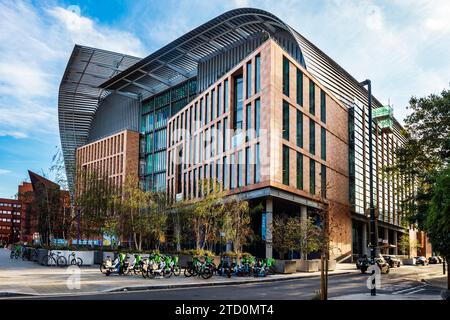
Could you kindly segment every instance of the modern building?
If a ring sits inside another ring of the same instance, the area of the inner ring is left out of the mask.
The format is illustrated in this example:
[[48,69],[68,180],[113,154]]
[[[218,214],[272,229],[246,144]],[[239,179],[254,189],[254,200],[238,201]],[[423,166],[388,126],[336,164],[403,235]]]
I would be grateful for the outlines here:
[[12,199],[0,198],[0,244],[11,243],[15,243],[20,240],[21,220],[22,213],[20,200]]
[[[383,175],[380,168],[395,161],[394,149],[402,143],[400,124],[390,116],[391,112],[373,97],[374,114],[388,110],[389,115],[375,125],[373,139],[374,171],[369,173],[368,123],[368,94],[358,81],[312,43],[273,14],[259,9],[245,8],[227,12],[205,23],[142,59],[112,52],[76,45],[74,49],[61,82],[59,94],[59,118],[61,139],[70,189],[74,193],[77,167],[101,161],[101,168],[110,174],[115,161],[109,161],[110,153],[95,153],[85,158],[87,150],[124,132],[140,134],[139,152],[124,154],[123,162],[139,160],[138,174],[144,190],[164,190],[174,199],[199,197],[197,183],[201,178],[216,177],[230,194],[237,194],[252,204],[262,203],[264,207],[256,232],[268,241],[271,219],[279,213],[313,215],[320,203],[328,203],[332,217],[339,228],[333,236],[335,247],[334,255],[342,259],[367,252],[369,181],[369,174],[374,176],[374,190],[379,228],[379,243],[384,252],[398,253],[397,242],[400,236],[409,232],[401,222],[403,201],[414,191],[402,188],[403,177]],[[262,254],[271,255],[272,249],[266,240]]]

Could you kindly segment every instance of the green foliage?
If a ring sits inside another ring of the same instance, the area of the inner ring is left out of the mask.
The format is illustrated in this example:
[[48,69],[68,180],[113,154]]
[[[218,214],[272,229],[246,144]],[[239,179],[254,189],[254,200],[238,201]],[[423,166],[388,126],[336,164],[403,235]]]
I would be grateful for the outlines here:
[[225,201],[224,206],[221,229],[225,234],[225,240],[232,241],[235,253],[240,253],[242,250],[242,246],[247,243],[253,234],[250,224],[251,220],[249,212],[249,205],[247,201],[244,201],[235,196],[231,196]]
[[436,180],[432,193],[432,197],[425,223],[427,233],[434,250],[438,252],[446,258],[448,262],[450,258],[450,179],[450,166],[441,171]]

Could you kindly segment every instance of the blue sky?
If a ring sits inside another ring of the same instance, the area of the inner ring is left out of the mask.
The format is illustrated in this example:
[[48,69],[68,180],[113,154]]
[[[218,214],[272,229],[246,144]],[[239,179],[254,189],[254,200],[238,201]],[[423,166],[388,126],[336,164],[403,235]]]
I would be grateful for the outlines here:
[[362,0],[297,1],[289,0],[253,0],[215,1],[205,0],[153,1],[88,0],[82,1],[22,1],[0,0],[0,197],[12,197],[17,191],[17,185],[26,178],[27,169],[39,172],[48,172],[53,154],[60,145],[57,116],[57,102],[58,86],[74,44],[76,43],[143,57],[199,25],[228,10],[238,7],[256,7],[270,11],[299,31],[358,79],[370,78],[373,82],[375,96],[383,102],[393,104],[396,117],[401,121],[408,112],[406,108],[409,99],[412,95],[421,96],[440,92],[449,86],[450,74],[450,0],[417,0],[413,2],[406,0],[388,0],[384,1]]

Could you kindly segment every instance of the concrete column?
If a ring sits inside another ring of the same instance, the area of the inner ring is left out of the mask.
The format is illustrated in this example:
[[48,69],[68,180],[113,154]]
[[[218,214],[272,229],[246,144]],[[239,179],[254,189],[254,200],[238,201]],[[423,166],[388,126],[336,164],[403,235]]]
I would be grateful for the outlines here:
[[368,249],[367,232],[367,226],[364,222],[362,225],[362,244],[362,253],[368,255]]
[[266,213],[265,211],[266,217],[266,258],[271,258],[273,257],[272,236],[272,231],[273,211],[273,199],[271,198],[267,198],[266,201]]
[[[389,230],[388,228],[384,228],[384,235],[383,240],[385,240],[386,241],[387,239],[387,245],[389,245]],[[388,254],[389,254],[389,248],[387,248],[386,250],[385,248],[385,253]]]
[[394,251],[394,255],[398,255],[398,250],[397,246],[398,242],[398,237],[397,230],[396,232],[394,229],[393,234],[392,244],[396,246],[393,251]]

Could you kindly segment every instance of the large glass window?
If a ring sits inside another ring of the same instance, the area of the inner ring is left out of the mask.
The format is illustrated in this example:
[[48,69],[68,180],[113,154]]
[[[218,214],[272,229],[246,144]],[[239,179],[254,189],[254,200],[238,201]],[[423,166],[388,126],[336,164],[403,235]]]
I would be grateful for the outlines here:
[[303,106],[303,74],[300,69],[297,69],[296,93],[297,94],[296,98],[297,102],[297,104]]
[[222,113],[222,85],[220,84],[218,85],[217,96],[217,116],[219,117]]
[[296,182],[297,188],[302,190],[303,188],[303,156],[301,153],[297,152],[296,167]]
[[283,119],[282,124],[282,135],[283,139],[289,140],[289,103],[285,101],[283,101],[283,110],[282,115]]
[[205,117],[204,118],[205,113],[204,104],[204,99],[201,99],[200,102],[200,126],[203,126]]
[[255,102],[255,129],[256,137],[259,137],[260,131],[260,99],[256,99]]
[[251,158],[250,147],[247,147],[246,150],[246,155],[245,159],[246,163],[246,185],[249,185],[251,181]]
[[283,184],[288,185],[289,185],[289,147],[283,145],[282,156],[282,178]]
[[301,111],[297,110],[296,125],[296,143],[298,147],[303,148],[303,114]]
[[260,55],[257,55],[255,58],[255,93],[258,93],[260,90],[260,62],[261,58]]
[[238,153],[238,178],[238,187],[243,187],[244,185],[244,177],[243,170],[244,166],[243,159],[243,152],[241,149]]
[[309,111],[313,116],[315,113],[315,85],[314,83],[310,78],[309,83]]
[[310,118],[310,123],[309,128],[310,126],[309,144],[309,150],[311,154],[315,155],[315,122],[311,119]]
[[246,141],[249,141],[251,138],[251,104],[247,104],[246,109]]
[[289,60],[285,57],[283,57],[283,94],[287,96],[289,96]]
[[312,159],[310,159],[310,192],[311,194],[315,194],[315,161]]
[[228,189],[229,187],[229,181],[228,168],[227,157],[226,155],[223,159],[223,178],[222,176],[223,182],[223,187],[224,189]]
[[246,94],[247,100],[252,94],[252,66],[251,62],[248,62],[246,66]]
[[243,126],[243,80],[242,75],[240,75],[234,78],[234,116],[233,127],[234,133],[233,142],[233,146],[236,147],[240,142],[238,138],[242,132]]
[[231,155],[230,156],[230,187],[231,189],[236,188],[235,173],[235,155],[233,154]]
[[229,111],[229,87],[228,80],[225,80],[224,83],[224,111],[225,113]]
[[208,93],[205,97],[205,111],[204,124],[208,123],[210,120],[210,118],[209,118],[211,114],[209,110],[209,96]]
[[323,127],[321,127],[321,156],[322,160],[326,160],[326,129]]
[[260,143],[256,144],[255,157],[255,162],[254,179],[255,183],[259,183],[260,181]]
[[327,187],[326,183],[327,179],[326,174],[326,166],[322,164],[321,167],[321,197],[326,198],[327,194]]
[[321,88],[320,98],[321,96],[321,116],[320,114],[321,120],[322,122],[326,123],[326,97],[325,93]]
[[216,98],[215,91],[214,88],[211,92],[211,120],[214,120],[216,117]]
[[225,119],[224,117],[223,135],[223,140],[224,138],[223,145],[223,152],[227,152],[225,151],[229,150],[229,137],[230,131],[228,121],[228,117],[226,117]]

